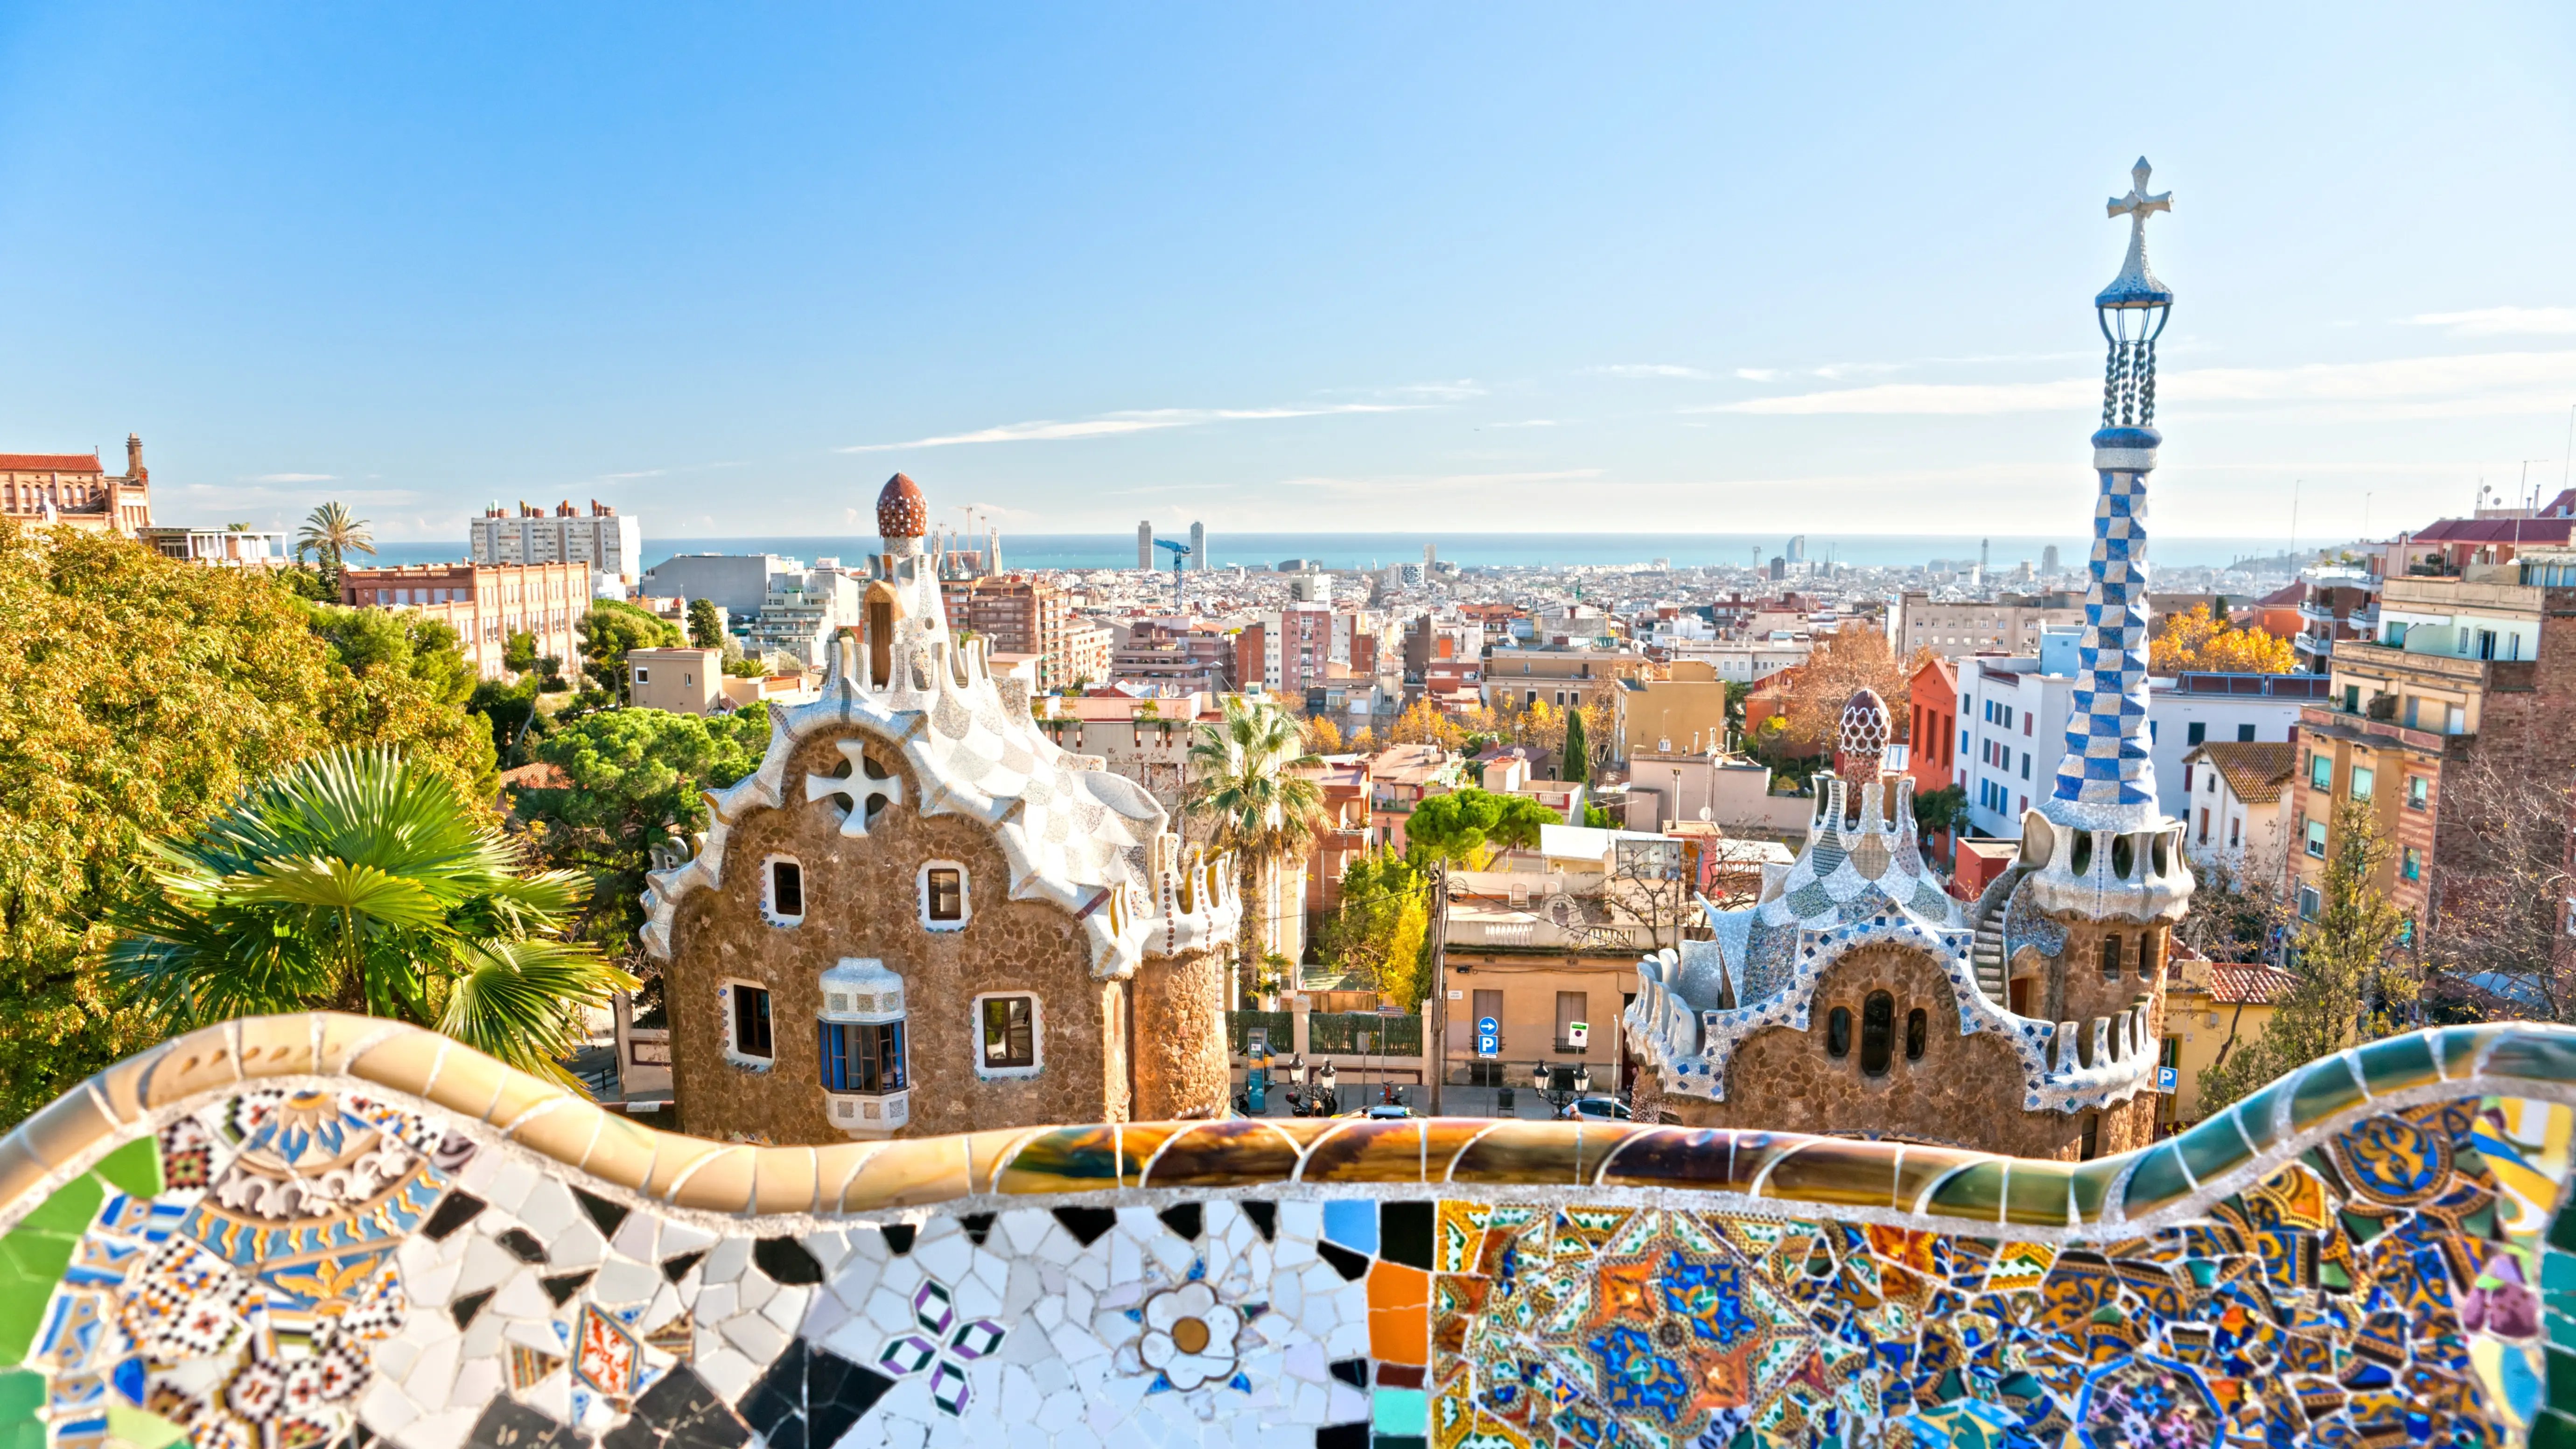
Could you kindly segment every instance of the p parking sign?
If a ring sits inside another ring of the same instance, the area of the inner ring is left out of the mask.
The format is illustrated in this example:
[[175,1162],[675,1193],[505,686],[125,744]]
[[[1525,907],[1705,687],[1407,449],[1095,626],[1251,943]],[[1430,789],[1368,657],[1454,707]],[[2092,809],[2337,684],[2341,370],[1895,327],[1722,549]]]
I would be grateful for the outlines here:
[[2172,1094],[2178,1090],[2178,1068],[2170,1066],[2159,1066],[2156,1072],[2156,1089],[2159,1093]]

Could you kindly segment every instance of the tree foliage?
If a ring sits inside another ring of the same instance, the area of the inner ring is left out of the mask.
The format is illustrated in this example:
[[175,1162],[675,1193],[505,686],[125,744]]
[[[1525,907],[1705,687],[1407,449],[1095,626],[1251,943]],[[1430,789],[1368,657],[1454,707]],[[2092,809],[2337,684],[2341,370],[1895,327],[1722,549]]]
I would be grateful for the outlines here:
[[708,824],[703,792],[732,785],[758,768],[771,730],[767,705],[754,704],[728,715],[699,716],[652,710],[606,710],[562,723],[532,747],[533,757],[562,771],[564,787],[518,790],[513,811],[537,857],[552,869],[580,872],[593,884],[589,899],[569,924],[570,932],[615,959],[634,960],[643,919],[640,898],[654,845],[691,836]]
[[2291,971],[2297,980],[2253,1041],[2239,1045],[2199,1075],[2204,1112],[2213,1113],[2290,1071],[2355,1042],[2385,1036],[2402,1027],[2414,994],[2413,977],[2392,955],[2405,918],[2374,882],[2388,850],[2366,805],[2347,800],[2338,806],[2334,846],[2328,857],[2317,915],[2303,923],[2294,941]]
[[2561,928],[2568,901],[2576,898],[2576,853],[2570,853],[2570,823],[2576,819],[2576,787],[2560,772],[2530,768],[2526,760],[2483,748],[2444,765],[2441,778],[2441,832],[2426,955],[2439,968],[2441,995],[2481,1016],[2576,1022],[2576,962]]
[[108,956],[115,975],[165,1031],[177,1032],[244,1015],[323,1009],[390,1017],[434,1028],[520,1069],[578,1085],[561,1063],[584,1039],[582,1011],[637,983],[586,947],[553,936],[587,893],[587,882],[568,870],[520,875],[520,852],[445,774],[410,766],[393,750],[337,750],[293,765],[262,781],[197,833],[151,843],[153,889],[127,894],[109,913],[118,937]]
[[2288,641],[2258,629],[2234,627],[2223,615],[2214,618],[2208,605],[2197,605],[2187,613],[2168,616],[2150,642],[2150,672],[2165,675],[2188,670],[2270,674],[2290,672],[2296,668],[2295,652]]
[[1911,660],[1898,660],[1882,632],[1864,628],[1820,636],[1806,661],[1785,672],[1780,730],[1769,737],[1773,747],[1786,755],[1816,755],[1832,751],[1839,737],[1841,716],[1852,694],[1864,687],[1875,690],[1888,705],[1896,738],[1902,738],[1908,726],[1910,680],[1931,654],[1920,649]]
[[1318,931],[1318,948],[1324,960],[1409,1010],[1418,1008],[1428,973],[1426,954],[1430,882],[1423,868],[1387,850],[1356,856],[1345,869],[1339,906]]
[[333,500],[314,508],[299,529],[294,546],[294,556],[299,563],[309,555],[317,561],[322,597],[335,600],[340,594],[340,582],[346,556],[351,553],[375,554],[369,522],[352,517],[345,505]]
[[1201,725],[1189,750],[1190,789],[1183,808],[1205,825],[1213,845],[1235,853],[1245,888],[1242,961],[1248,965],[1263,948],[1275,948],[1280,938],[1277,922],[1262,918],[1271,894],[1260,887],[1290,861],[1301,861],[1323,822],[1322,794],[1315,780],[1300,773],[1322,763],[1309,751],[1296,721],[1277,706],[1228,695],[1220,721]]
[[726,634],[715,602],[702,597],[691,601],[687,611],[687,629],[690,645],[699,648],[722,648]]
[[1586,733],[1583,713],[1578,710],[1569,715],[1564,736],[1561,775],[1562,780],[1577,784],[1587,784],[1591,778],[1591,756]]
[[13,1121],[161,1033],[154,1016],[115,994],[101,969],[108,909],[130,890],[148,889],[146,840],[191,833],[258,780],[336,742],[401,746],[416,767],[447,776],[471,799],[493,770],[489,735],[410,668],[353,670],[334,643],[309,628],[308,605],[280,580],[255,571],[193,567],[123,539],[0,522],[0,923],[0,1126]]
[[594,600],[589,611],[575,625],[586,669],[614,699],[624,703],[632,698],[626,655],[635,648],[679,647],[682,639],[678,627],[639,607],[613,600]]
[[1409,854],[1419,866],[1439,859],[1472,869],[1479,868],[1488,848],[1536,848],[1543,826],[1564,823],[1557,814],[1533,798],[1472,788],[1422,799],[1406,821],[1405,834]]

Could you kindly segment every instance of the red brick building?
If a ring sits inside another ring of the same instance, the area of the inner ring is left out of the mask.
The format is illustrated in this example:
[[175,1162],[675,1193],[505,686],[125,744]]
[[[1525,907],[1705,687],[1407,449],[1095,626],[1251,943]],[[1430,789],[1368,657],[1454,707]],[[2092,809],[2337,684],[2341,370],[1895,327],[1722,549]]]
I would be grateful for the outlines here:
[[132,538],[151,525],[148,469],[143,464],[139,436],[130,434],[127,443],[127,471],[121,476],[108,476],[96,454],[0,454],[0,515],[26,523],[66,525],[86,531],[109,532]]

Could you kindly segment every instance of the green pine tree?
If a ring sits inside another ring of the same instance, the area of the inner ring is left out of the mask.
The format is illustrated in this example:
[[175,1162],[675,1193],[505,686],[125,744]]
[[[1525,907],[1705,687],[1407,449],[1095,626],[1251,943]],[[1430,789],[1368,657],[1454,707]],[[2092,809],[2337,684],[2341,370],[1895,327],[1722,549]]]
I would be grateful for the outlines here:
[[1562,778],[1566,781],[1579,784],[1588,783],[1591,775],[1589,753],[1582,711],[1577,707],[1568,710],[1563,753]]
[[2295,1069],[2360,1041],[2388,1035],[2404,1024],[2404,1010],[2415,994],[2412,973],[2393,954],[2405,917],[2374,882],[2389,849],[2366,805],[2348,800],[2338,805],[2335,844],[2327,863],[2318,912],[2303,924],[2293,944],[2295,985],[2277,1004],[2259,1036],[2226,1052],[2199,1076],[2203,1112],[2210,1115]]

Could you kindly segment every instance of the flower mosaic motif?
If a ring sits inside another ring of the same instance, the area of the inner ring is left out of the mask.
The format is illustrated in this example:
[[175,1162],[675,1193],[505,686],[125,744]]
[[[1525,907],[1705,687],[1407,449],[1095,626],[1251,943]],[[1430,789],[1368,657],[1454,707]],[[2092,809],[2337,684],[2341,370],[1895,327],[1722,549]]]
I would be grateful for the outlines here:
[[952,1416],[962,1415],[973,1398],[965,1364],[992,1355],[1000,1346],[1006,1331],[1002,1324],[987,1318],[962,1319],[955,1306],[955,1295],[949,1287],[934,1280],[923,1282],[910,1299],[918,1331],[899,1334],[889,1339],[877,1354],[877,1367],[899,1379],[930,1370],[930,1394],[937,1408]]
[[1145,1328],[1138,1342],[1138,1358],[1158,1375],[1149,1392],[1167,1390],[1190,1391],[1214,1381],[1249,1392],[1250,1384],[1237,1370],[1237,1345],[1246,1318],[1239,1308],[1219,1301],[1214,1289],[1199,1277],[1153,1296],[1134,1312]]

